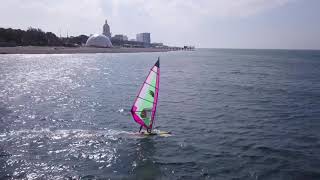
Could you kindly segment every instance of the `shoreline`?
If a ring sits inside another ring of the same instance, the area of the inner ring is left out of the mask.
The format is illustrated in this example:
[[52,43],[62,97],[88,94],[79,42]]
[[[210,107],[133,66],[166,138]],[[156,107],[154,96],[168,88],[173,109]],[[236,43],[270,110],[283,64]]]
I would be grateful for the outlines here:
[[108,48],[86,47],[61,47],[55,46],[57,47],[41,46],[19,46],[15,47],[0,47],[0,54],[70,54],[91,53],[132,53],[153,52],[164,52],[175,51],[175,49],[171,49],[149,48]]

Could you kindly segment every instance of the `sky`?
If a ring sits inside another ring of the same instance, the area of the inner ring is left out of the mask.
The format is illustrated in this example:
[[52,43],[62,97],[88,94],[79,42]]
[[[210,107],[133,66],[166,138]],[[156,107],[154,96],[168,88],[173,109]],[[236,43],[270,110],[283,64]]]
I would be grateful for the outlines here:
[[76,36],[82,34],[88,35],[96,33],[102,33],[102,27],[106,18],[110,27],[112,35],[119,34],[129,35],[129,39],[134,38],[137,33],[144,32],[151,32],[151,42],[162,42],[168,45],[182,46],[191,45],[202,48],[242,48],[265,49],[320,49],[320,0],[27,0],[0,0],[0,27],[26,29],[30,27],[40,28],[44,31],[49,31],[61,36]]

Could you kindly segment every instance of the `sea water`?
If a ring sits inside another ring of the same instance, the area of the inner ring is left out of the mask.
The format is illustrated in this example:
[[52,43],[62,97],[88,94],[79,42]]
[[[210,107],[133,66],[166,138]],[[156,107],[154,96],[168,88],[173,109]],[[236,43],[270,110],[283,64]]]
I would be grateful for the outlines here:
[[[112,54],[37,55],[0,55],[0,179],[100,179],[215,179],[320,179],[320,51],[286,50],[241,50],[219,49],[199,49],[195,51],[184,51],[160,53]],[[168,137],[153,136],[147,137],[136,135],[139,127],[133,120],[130,113],[131,106],[148,72],[156,61],[160,55],[160,91],[155,126],[159,130],[172,132],[172,136]]]

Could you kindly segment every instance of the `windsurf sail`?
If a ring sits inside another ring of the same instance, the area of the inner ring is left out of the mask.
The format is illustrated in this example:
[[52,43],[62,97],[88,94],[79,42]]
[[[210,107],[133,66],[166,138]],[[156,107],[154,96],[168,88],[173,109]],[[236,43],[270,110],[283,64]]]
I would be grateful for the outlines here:
[[159,88],[160,66],[160,61],[159,57],[157,61],[154,65],[149,72],[149,73],[140,90],[137,97],[136,98],[132,107],[131,112],[134,120],[139,124],[144,127],[151,130],[155,119],[156,109],[157,105]]

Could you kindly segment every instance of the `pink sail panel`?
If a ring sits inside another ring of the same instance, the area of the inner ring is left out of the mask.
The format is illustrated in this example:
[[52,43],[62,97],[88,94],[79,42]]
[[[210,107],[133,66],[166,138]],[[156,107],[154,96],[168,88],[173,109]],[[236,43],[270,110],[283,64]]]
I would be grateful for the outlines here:
[[154,122],[156,110],[156,108],[158,100],[159,84],[160,66],[159,57],[158,60],[155,64],[151,69],[139,92],[139,93],[135,100],[131,110],[132,115],[134,120],[139,124],[144,127],[148,129],[152,129],[152,126]]

